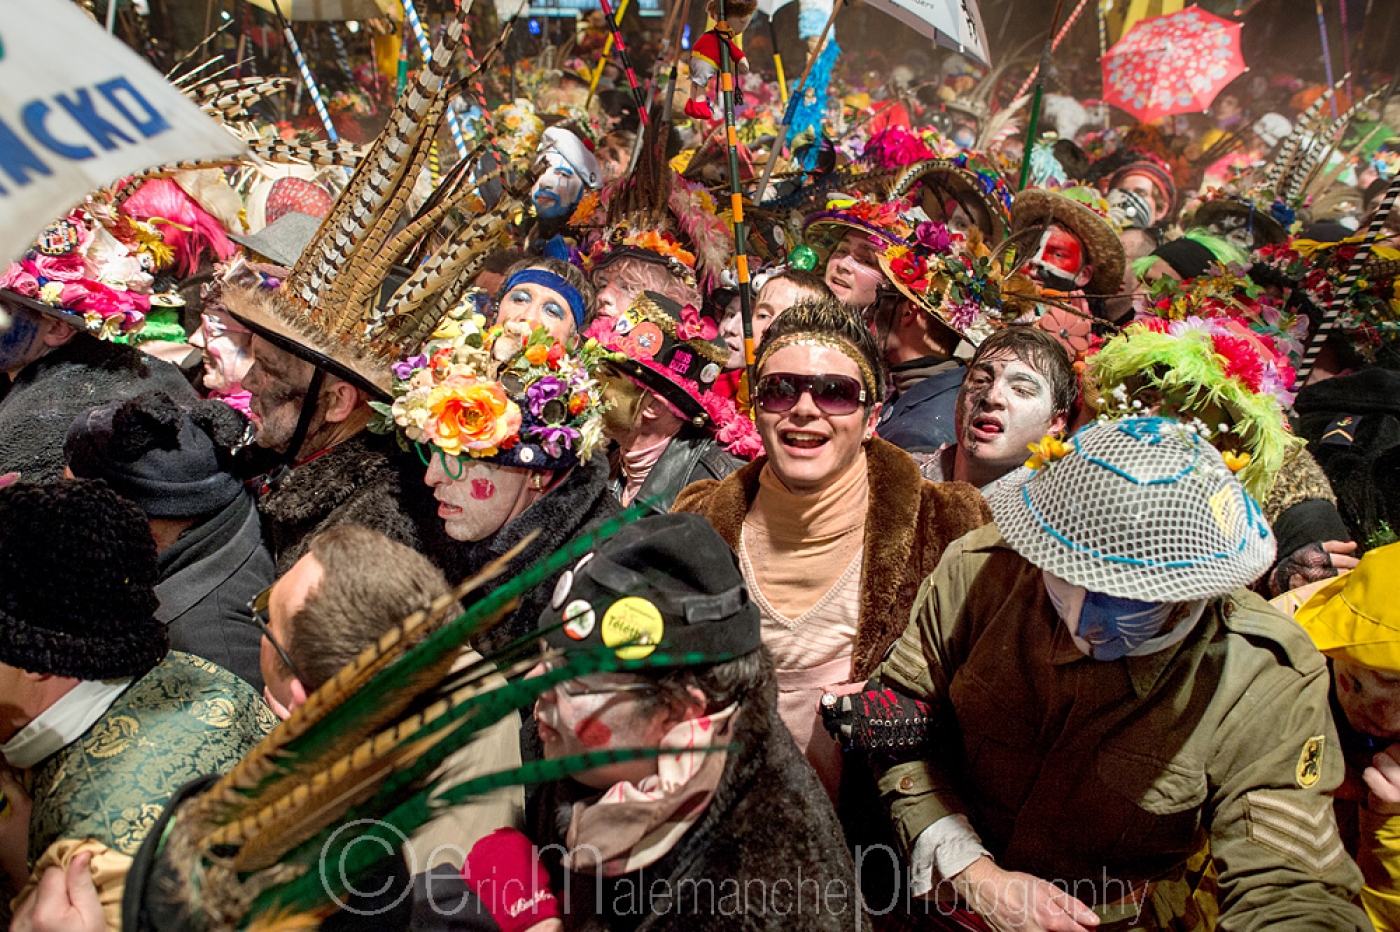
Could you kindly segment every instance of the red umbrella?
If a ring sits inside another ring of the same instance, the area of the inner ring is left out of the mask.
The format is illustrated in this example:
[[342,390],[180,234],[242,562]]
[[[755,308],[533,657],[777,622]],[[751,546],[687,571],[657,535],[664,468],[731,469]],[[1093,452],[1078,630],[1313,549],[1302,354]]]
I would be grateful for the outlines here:
[[1215,16],[1197,7],[1190,7],[1171,14],[1141,20],[1109,50],[1103,61],[1104,100],[1146,122],[1171,114],[1205,110],[1224,87],[1246,70],[1239,44],[1241,25]]

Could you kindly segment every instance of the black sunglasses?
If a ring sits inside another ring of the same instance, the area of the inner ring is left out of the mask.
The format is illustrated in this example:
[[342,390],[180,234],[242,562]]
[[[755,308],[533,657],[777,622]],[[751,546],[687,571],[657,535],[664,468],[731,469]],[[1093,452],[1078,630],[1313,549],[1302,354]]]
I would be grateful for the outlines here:
[[804,394],[810,394],[814,402],[825,414],[844,415],[852,413],[866,402],[867,394],[861,382],[857,378],[841,375],[805,375],[785,373],[776,373],[760,377],[754,396],[757,406],[767,413],[783,413],[793,408]]
[[268,613],[272,588],[270,585],[253,598],[248,604],[252,620],[277,653],[279,657],[294,677],[304,684],[308,682],[297,669],[289,655],[273,636],[268,623],[269,618]]

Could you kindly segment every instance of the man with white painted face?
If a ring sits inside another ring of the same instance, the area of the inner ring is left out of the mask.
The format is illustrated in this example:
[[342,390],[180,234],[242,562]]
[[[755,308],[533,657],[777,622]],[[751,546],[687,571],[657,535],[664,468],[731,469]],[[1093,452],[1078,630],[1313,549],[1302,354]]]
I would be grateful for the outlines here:
[[912,896],[976,914],[996,930],[1209,929],[1196,897],[1207,893],[1187,863],[1207,839],[1216,867],[1221,928],[1365,930],[1367,921],[1353,901],[1361,876],[1344,851],[1330,803],[1344,771],[1328,703],[1327,667],[1301,630],[1245,588],[1271,565],[1276,545],[1259,512],[1217,452],[1189,427],[1155,417],[1091,423],[1066,444],[1043,443],[1030,482],[1001,489],[989,500],[995,521],[952,545],[917,597],[909,626],[850,715],[827,723],[850,744],[868,750],[910,870]]
[[1066,350],[1052,335],[1037,327],[1017,325],[994,333],[979,346],[967,367],[956,408],[957,443],[945,446],[933,455],[916,454],[924,478],[933,481],[965,481],[977,486],[988,496],[1003,484],[1025,482],[1033,472],[1026,467],[1027,447],[1048,435],[1059,436],[1074,419],[1078,390],[1077,378]]

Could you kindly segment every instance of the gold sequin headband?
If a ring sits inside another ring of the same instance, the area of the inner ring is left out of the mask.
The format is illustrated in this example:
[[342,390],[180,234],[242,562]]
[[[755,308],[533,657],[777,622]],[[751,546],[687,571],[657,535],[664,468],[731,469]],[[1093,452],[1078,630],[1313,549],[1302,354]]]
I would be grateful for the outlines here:
[[855,362],[861,373],[868,396],[872,403],[881,398],[883,393],[878,390],[872,369],[869,364],[853,345],[846,341],[822,334],[806,333],[794,333],[780,337],[772,342],[757,360],[755,371],[760,371],[768,359],[778,350],[784,347],[798,345],[830,347],[839,351]]

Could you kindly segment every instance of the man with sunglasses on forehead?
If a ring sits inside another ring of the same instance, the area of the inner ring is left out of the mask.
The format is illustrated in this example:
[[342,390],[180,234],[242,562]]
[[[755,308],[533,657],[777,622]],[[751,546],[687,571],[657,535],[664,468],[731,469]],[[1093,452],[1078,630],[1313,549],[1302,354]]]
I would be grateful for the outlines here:
[[[252,616],[262,632],[260,664],[265,682],[264,698],[279,718],[286,719],[315,691],[405,617],[451,590],[443,575],[426,557],[368,528],[342,524],[313,538],[305,555],[249,604]],[[518,788],[505,788],[460,807],[450,808],[410,838],[410,866],[418,873],[444,862],[460,866],[475,841],[498,827],[520,824],[524,797]],[[435,778],[442,790],[473,777],[519,765],[519,717],[513,714],[491,727],[483,738],[470,746],[470,754],[450,757]],[[476,652],[464,646],[459,667],[481,659]]]

